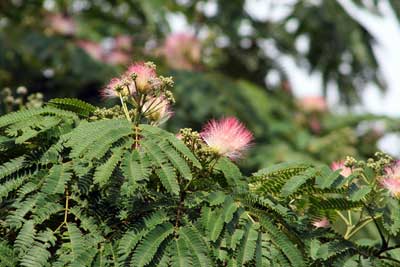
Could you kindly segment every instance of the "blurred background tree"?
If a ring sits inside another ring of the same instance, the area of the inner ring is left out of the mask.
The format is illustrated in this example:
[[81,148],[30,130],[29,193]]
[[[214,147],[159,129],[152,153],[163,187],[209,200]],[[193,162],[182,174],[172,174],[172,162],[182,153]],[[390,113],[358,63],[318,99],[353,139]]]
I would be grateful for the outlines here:
[[[399,130],[395,120],[369,115],[337,115],[330,112],[323,98],[311,97],[297,100],[293,94],[287,71],[278,59],[278,55],[290,56],[303,69],[321,74],[325,93],[328,87],[334,85],[338,89],[341,102],[349,106],[359,103],[360,95],[367,84],[375,84],[384,91],[385,83],[381,77],[372,47],[374,39],[366,29],[349,15],[337,1],[314,1],[310,0],[284,1],[287,7],[279,18],[254,16],[249,11],[249,1],[241,0],[211,0],[205,1],[177,0],[100,0],[96,1],[70,0],[59,1],[49,0],[41,1],[8,0],[0,2],[0,88],[16,88],[24,84],[31,93],[42,92],[47,99],[55,97],[76,97],[92,102],[99,102],[98,90],[131,62],[139,60],[154,60],[162,73],[175,76],[176,116],[165,126],[176,131],[181,127],[190,127],[199,130],[204,122],[210,118],[234,115],[244,121],[255,134],[257,144],[246,161],[241,163],[245,170],[250,171],[273,162],[308,159],[328,163],[348,155],[368,158],[377,148],[377,142],[385,133]],[[171,25],[176,19],[188,25],[188,32],[171,33]],[[268,75],[275,77],[274,83],[266,83]],[[398,3],[391,1],[394,10],[400,11]],[[379,1],[370,1],[368,8],[372,9]],[[270,11],[278,1],[268,1]],[[364,1],[353,1],[358,5],[365,5]]]

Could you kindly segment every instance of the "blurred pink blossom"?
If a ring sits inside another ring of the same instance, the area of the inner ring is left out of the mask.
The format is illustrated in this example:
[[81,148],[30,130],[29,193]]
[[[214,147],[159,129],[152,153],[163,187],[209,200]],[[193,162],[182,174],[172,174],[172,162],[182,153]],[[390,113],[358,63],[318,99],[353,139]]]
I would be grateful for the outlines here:
[[112,46],[108,46],[101,42],[96,42],[88,40],[78,40],[77,45],[81,48],[87,53],[94,59],[98,61],[112,65],[125,65],[130,62],[132,57],[131,53],[131,39],[129,36],[122,35],[115,37],[114,42],[111,42]]
[[385,174],[382,180],[381,181],[381,185],[390,192],[390,194],[394,197],[400,198],[400,161],[396,161],[396,163],[395,163],[390,167],[385,168]]
[[106,63],[113,65],[124,65],[130,62],[131,59],[128,53],[120,51],[111,51],[103,56],[103,61]]
[[72,17],[65,15],[57,13],[48,16],[47,20],[50,27],[52,29],[57,33],[64,35],[74,35],[76,31],[76,24]]
[[77,43],[78,46],[82,49],[94,59],[99,61],[103,61],[103,49],[100,43],[95,42],[87,40],[78,40]]
[[218,121],[214,120],[209,121],[202,130],[200,134],[202,138],[208,146],[214,149],[221,155],[226,156],[231,159],[234,160],[241,158],[243,154],[248,148],[250,144],[253,139],[253,135],[243,124],[233,117],[225,118]]
[[119,50],[121,50],[130,51],[132,47],[132,37],[128,35],[119,35],[114,38],[114,49]]
[[199,40],[194,36],[188,33],[175,33],[168,36],[165,41],[163,49],[163,53],[169,66],[175,69],[180,69],[191,70],[195,69],[197,65],[199,65],[201,58],[201,44]]
[[307,96],[309,97],[305,97],[299,100],[299,107],[305,111],[308,112],[326,112],[328,109],[327,103],[323,97],[315,96]]

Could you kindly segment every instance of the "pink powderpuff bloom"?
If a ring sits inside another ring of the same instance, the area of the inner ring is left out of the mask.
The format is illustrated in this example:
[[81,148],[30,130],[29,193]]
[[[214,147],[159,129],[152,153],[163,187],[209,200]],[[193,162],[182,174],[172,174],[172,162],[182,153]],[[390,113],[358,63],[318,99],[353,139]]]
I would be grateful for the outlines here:
[[385,168],[385,175],[381,181],[381,185],[390,192],[390,193],[393,197],[400,198],[400,161],[398,161],[390,167]]
[[132,37],[127,35],[119,35],[114,38],[114,43],[115,47],[114,48],[119,50],[130,51],[132,46]]
[[325,217],[323,217],[323,218],[315,220],[312,223],[312,225],[317,228],[326,228],[330,227],[330,223],[328,219]]
[[108,64],[115,65],[123,65],[129,63],[130,59],[130,57],[128,53],[120,51],[112,51],[104,55],[103,61]]
[[[111,79],[107,86],[106,86],[102,89],[100,93],[103,98],[112,98],[119,97],[119,92],[118,94],[117,88],[120,87],[124,90],[122,90],[122,94],[127,93],[125,92],[124,91],[125,83],[122,79],[118,78],[115,78]],[[127,91],[127,87],[125,90]]]
[[102,47],[100,43],[95,42],[86,40],[78,40],[77,43],[78,46],[82,49],[94,59],[98,61],[103,61],[103,56],[104,52]]
[[143,110],[146,114],[147,111],[147,117],[154,121],[158,123],[163,123],[169,119],[173,114],[170,103],[165,97],[161,96],[156,98],[153,97],[149,99],[148,100],[143,106]]
[[175,33],[168,36],[165,41],[163,49],[163,53],[167,61],[168,65],[175,69],[193,70],[199,64],[201,57],[201,44],[199,40],[194,36],[188,33]]
[[141,93],[145,93],[149,91],[152,87],[152,82],[156,80],[156,73],[155,68],[152,67],[142,62],[138,62],[140,63],[135,63],[129,67],[127,71],[125,72],[125,76],[130,77],[134,74],[136,75],[135,83],[135,87],[137,91]]
[[340,174],[344,177],[346,178],[352,174],[352,169],[344,165],[344,161],[342,160],[340,161],[336,161],[331,164],[331,169],[334,171],[341,169],[341,170]]
[[326,102],[324,98],[323,97],[315,96],[307,96],[309,97],[305,97],[299,100],[299,105],[304,111],[309,112],[324,112],[328,110],[328,107]]
[[232,117],[227,117],[229,118],[224,118],[218,121],[214,120],[209,121],[204,127],[200,134],[205,143],[210,147],[214,149],[221,155],[226,156],[231,159],[234,160],[241,158],[243,154],[248,148],[253,139],[252,133],[240,122],[236,118]]
[[47,20],[49,25],[54,31],[55,32],[64,35],[74,35],[76,31],[76,25],[75,21],[71,17],[61,14],[50,14]]

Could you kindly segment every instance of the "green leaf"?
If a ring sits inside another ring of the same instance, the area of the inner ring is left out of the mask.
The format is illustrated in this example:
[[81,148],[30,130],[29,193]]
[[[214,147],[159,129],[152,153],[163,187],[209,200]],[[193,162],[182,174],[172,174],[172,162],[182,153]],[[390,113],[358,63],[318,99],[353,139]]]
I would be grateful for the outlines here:
[[254,226],[252,222],[248,221],[248,222],[245,227],[244,235],[238,248],[237,257],[236,256],[237,262],[237,266],[244,266],[244,265],[252,260],[255,254],[256,247],[256,243],[258,238],[258,232],[254,229],[253,225]]
[[183,178],[187,180],[191,180],[192,179],[192,175],[191,170],[187,163],[186,162],[170,144],[163,142],[165,143],[160,143],[160,147],[161,149],[165,154],[169,160],[179,172],[182,176]]
[[66,183],[70,180],[72,176],[72,172],[70,172],[71,169],[69,165],[65,164],[60,164],[62,165],[53,165],[49,172],[49,175],[45,177],[44,182],[42,189],[43,192],[49,194],[64,194],[65,188]]
[[25,156],[19,156],[21,157],[14,158],[0,166],[0,180],[15,173],[20,170],[26,165],[27,165],[25,161]]
[[164,154],[158,145],[149,139],[144,140],[140,143],[146,151],[147,154],[152,161],[155,166],[159,167],[158,175],[162,184],[167,191],[175,195],[179,195],[180,189],[177,179],[175,170],[168,161]]
[[133,255],[132,259],[131,266],[137,267],[141,267],[145,266],[151,262],[160,246],[164,240],[174,232],[174,228],[172,224],[168,223],[163,223],[151,231],[145,236],[143,240],[137,247]]
[[316,175],[316,185],[320,188],[322,189],[331,187],[334,182],[336,181],[339,176],[341,171],[340,169],[333,172],[331,170],[328,166],[324,166],[320,169],[321,175]]
[[85,117],[87,117],[91,114],[96,110],[96,107],[88,103],[78,99],[72,98],[54,98],[56,99],[52,99],[47,103],[51,106],[53,106],[60,109],[71,111]]
[[353,201],[359,201],[361,200],[370,193],[372,189],[370,186],[366,185],[362,185],[361,187],[356,186],[356,189],[352,190],[350,190],[350,199]]
[[209,239],[214,242],[218,239],[222,231],[224,225],[224,221],[223,210],[221,209],[217,209],[213,211],[210,219],[209,219],[207,227],[208,231]]
[[195,156],[184,143],[180,140],[174,135],[161,129],[160,128],[148,125],[143,124],[139,126],[143,131],[144,135],[146,132],[157,135],[164,139],[165,139],[174,146],[177,151],[179,152],[191,162],[195,167],[200,168],[201,168],[201,164]]
[[314,169],[310,169],[308,170],[307,170],[303,173],[296,175],[290,178],[284,185],[281,190],[281,195],[285,197],[287,197],[294,193],[304,184],[309,180],[315,177],[315,175],[317,171]]
[[234,201],[232,197],[228,196],[229,197],[226,197],[223,207],[224,215],[224,221],[225,223],[229,223],[233,218],[233,216],[236,211],[238,207]]
[[33,245],[36,232],[34,228],[34,226],[33,221],[26,221],[18,234],[16,239],[14,245],[17,250],[19,255],[21,255],[25,254],[28,249]]
[[177,239],[174,239],[171,243],[171,267],[186,267],[193,266],[192,263],[191,259],[190,252],[185,239],[181,238]]
[[224,192],[220,191],[214,191],[210,193],[208,197],[209,204],[212,206],[220,205],[220,204],[224,203],[224,202],[226,198],[226,194]]
[[275,226],[267,216],[263,215],[259,215],[260,219],[260,223],[265,231],[270,235],[271,239],[289,260],[293,267],[305,267],[306,265],[303,256],[299,250],[284,233]]
[[228,185],[233,186],[237,186],[242,178],[243,176],[238,167],[232,162],[227,158],[220,158],[215,166],[215,170],[219,170],[223,173]]
[[112,154],[104,164],[97,167],[95,173],[94,172],[93,182],[99,184],[101,188],[102,187],[107,183],[111,176],[121,159],[124,151],[124,147],[117,147],[119,148],[112,149]]
[[192,260],[193,266],[198,267],[210,267],[214,266],[209,257],[209,254],[207,250],[207,246],[201,236],[197,231],[197,230],[190,226],[186,226],[179,229],[179,235],[180,239],[184,239],[190,252]]

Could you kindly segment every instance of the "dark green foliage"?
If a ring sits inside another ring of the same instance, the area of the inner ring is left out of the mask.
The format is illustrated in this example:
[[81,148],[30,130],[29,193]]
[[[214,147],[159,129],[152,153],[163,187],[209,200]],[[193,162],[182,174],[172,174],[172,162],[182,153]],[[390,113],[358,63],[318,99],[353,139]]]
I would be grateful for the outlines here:
[[[22,111],[0,117],[0,139],[10,143],[4,149],[0,167],[0,234],[0,266],[201,266],[277,266],[281,267],[330,266],[344,266],[363,263],[378,266],[397,263],[396,249],[399,243],[398,200],[392,198],[377,186],[376,173],[372,168],[361,169],[346,178],[339,171],[333,172],[327,167],[305,163],[284,163],[260,170],[250,177],[245,177],[234,163],[225,157],[214,162],[205,160],[201,153],[166,131],[150,125],[134,125],[123,119],[110,119],[92,120],[81,112],[90,106],[79,102],[59,99],[55,102],[73,106],[82,105],[82,109],[68,108],[62,105]],[[312,221],[326,217],[333,223],[330,229],[312,227]],[[343,229],[342,216],[347,218],[347,212],[351,212],[352,228]]]

